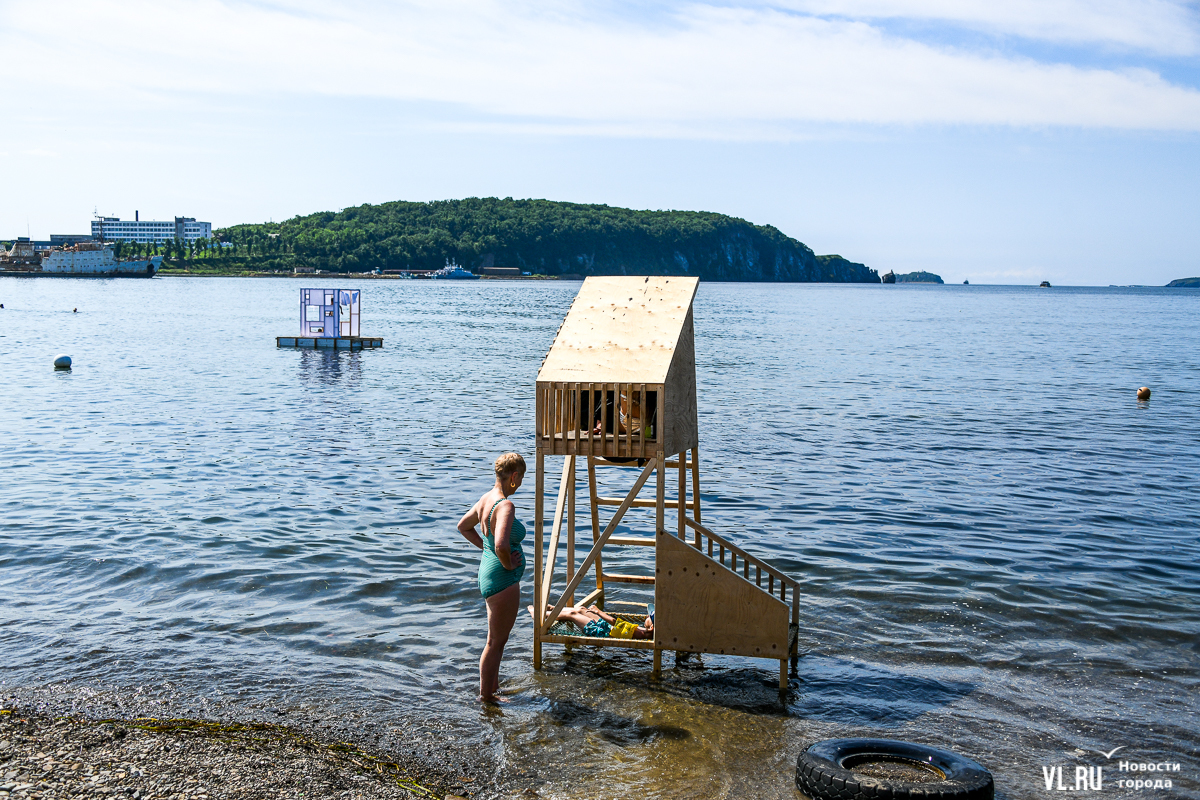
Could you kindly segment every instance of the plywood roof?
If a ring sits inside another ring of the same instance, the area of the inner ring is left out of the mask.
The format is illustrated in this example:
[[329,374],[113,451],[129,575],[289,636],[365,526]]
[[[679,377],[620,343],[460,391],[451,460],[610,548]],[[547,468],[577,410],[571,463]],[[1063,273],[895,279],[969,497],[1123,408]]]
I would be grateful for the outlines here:
[[537,381],[664,383],[698,286],[698,277],[590,277],[585,280],[563,323],[538,375]]

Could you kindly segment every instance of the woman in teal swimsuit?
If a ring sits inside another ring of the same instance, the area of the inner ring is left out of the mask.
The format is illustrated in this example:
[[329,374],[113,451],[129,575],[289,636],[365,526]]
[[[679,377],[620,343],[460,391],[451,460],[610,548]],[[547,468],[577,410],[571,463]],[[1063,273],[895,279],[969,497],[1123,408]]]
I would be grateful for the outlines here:
[[[478,573],[479,588],[487,603],[488,621],[488,637],[480,661],[480,700],[490,703],[498,702],[499,668],[505,646],[518,613],[520,596],[519,582],[524,571],[525,563],[520,544],[526,534],[524,526],[516,517],[513,503],[508,498],[521,486],[526,469],[525,461],[518,453],[507,453],[496,460],[494,466],[496,483],[492,490],[482,496],[458,523],[458,531],[470,542],[483,551]],[[475,528],[482,523],[483,537]]]

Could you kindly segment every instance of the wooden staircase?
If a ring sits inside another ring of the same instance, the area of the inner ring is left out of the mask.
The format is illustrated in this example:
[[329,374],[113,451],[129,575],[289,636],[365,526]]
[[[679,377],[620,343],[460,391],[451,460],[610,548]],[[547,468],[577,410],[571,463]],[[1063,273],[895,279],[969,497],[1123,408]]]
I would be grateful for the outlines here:
[[[659,675],[663,650],[779,659],[780,690],[787,689],[788,663],[796,657],[799,606],[796,581],[701,524],[699,495],[693,490],[690,501],[687,496],[688,475],[698,488],[699,463],[696,449],[673,460],[648,459],[625,498],[604,496],[597,492],[596,469],[604,467],[630,467],[593,456],[586,457],[593,543],[581,563],[576,564],[574,523],[576,456],[566,456],[547,549],[538,540],[535,567],[535,609],[554,604],[535,628],[535,668],[540,668],[542,643],[654,650],[654,675]],[[572,636],[549,633],[561,610],[570,605],[593,570],[596,585],[580,600],[579,605],[604,604],[606,584],[654,585],[655,637],[653,641]],[[603,569],[604,547],[654,547],[654,575],[614,574]],[[613,534],[630,508],[656,508],[659,524],[656,536],[617,536]],[[680,492],[670,499],[657,492],[654,500],[639,497],[654,475],[657,489],[664,489],[667,470],[678,471]],[[667,509],[675,509],[679,527],[672,533],[663,527]],[[601,529],[600,509],[604,506],[617,508]],[[566,532],[565,571],[559,567],[559,552]],[[554,591],[557,574],[566,580],[560,593]]]

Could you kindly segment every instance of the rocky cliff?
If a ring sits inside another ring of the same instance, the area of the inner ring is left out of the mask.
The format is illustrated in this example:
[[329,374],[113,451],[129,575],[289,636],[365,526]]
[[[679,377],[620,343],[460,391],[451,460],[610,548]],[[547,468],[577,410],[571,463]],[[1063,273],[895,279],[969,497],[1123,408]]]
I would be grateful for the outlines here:
[[903,274],[896,274],[895,278],[897,283],[921,283],[944,284],[943,279],[936,274],[924,271],[917,271]]
[[880,282],[877,271],[838,256],[816,256],[810,248],[771,226],[761,226],[721,214],[687,211],[648,211],[541,200],[470,198],[426,203],[398,202],[363,206],[293,218],[281,223],[234,226],[217,232],[219,238],[233,245],[232,254],[258,255],[264,267],[312,266],[333,271],[367,271],[377,269],[434,269],[451,259],[476,272],[484,266],[515,267],[524,272],[549,275],[680,274],[721,281],[783,281]]

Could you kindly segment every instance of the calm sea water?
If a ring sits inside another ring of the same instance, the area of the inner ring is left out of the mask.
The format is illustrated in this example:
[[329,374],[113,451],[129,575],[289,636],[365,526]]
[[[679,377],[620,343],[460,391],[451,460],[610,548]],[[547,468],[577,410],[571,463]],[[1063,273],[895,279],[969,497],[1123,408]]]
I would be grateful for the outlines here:
[[[705,522],[801,581],[801,661],[786,702],[777,700],[775,662],[712,657],[649,682],[649,655],[548,651],[545,670],[532,671],[529,622],[520,619],[502,670],[511,701],[501,712],[482,711],[473,700],[486,623],[474,580],[478,553],[455,533],[456,518],[489,484],[490,459],[511,448],[532,456],[533,379],[578,283],[342,281],[365,289],[363,332],[384,336],[385,350],[350,354],[276,350],[273,336],[294,332],[299,281],[174,278],[118,281],[0,279],[0,651],[6,688],[62,684],[142,691],[164,684],[194,696],[366,719],[388,730],[435,729],[457,748],[488,752],[505,793],[534,789],[540,797],[793,797],[794,758],[807,740],[869,734],[953,747],[992,769],[1001,798],[1045,797],[1044,766],[1105,765],[1106,796],[1118,796],[1116,762],[1091,751],[1117,748],[1134,761],[1179,761],[1172,796],[1200,796],[1200,493],[1200,292],[1187,290],[703,284],[695,305]],[[516,498],[521,518],[532,521],[532,482]],[[50,361],[62,351],[76,359],[72,372],[54,372]],[[647,530],[649,516],[628,519],[630,532]],[[1135,401],[1137,386],[1152,386],[1151,402]],[[609,469],[614,488],[632,477]]]

